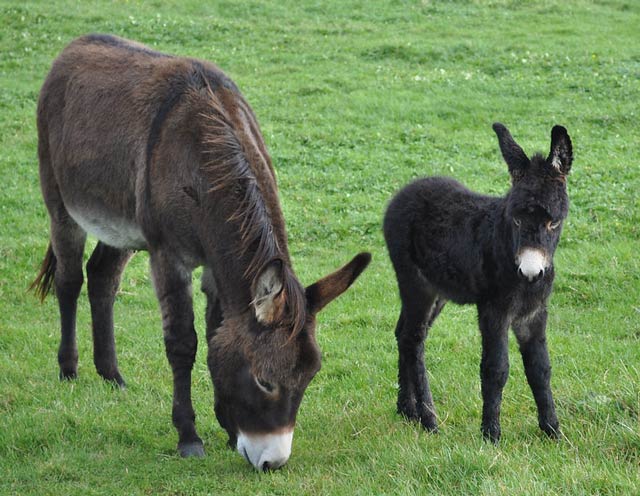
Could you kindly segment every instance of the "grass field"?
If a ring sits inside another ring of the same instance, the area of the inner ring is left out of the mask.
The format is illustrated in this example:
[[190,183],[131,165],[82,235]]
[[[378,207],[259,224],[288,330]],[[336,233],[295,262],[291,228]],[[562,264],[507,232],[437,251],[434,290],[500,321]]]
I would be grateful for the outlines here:
[[[640,170],[638,166],[640,81],[640,2],[613,0],[342,1],[263,2],[59,1],[1,1],[0,9],[0,494],[348,494],[640,494]],[[116,335],[121,369],[129,388],[120,392],[101,382],[92,365],[88,300],[83,288],[78,317],[80,376],[73,384],[57,381],[58,313],[54,297],[41,306],[27,290],[48,244],[48,218],[40,195],[36,156],[35,107],[39,88],[56,54],[74,37],[89,32],[108,32],[138,40],[161,50],[215,61],[236,81],[258,115],[278,176],[294,265],[303,284],[312,282],[365,248],[373,253],[373,263],[353,288],[321,315],[318,333],[324,367],[309,387],[300,411],[290,463],[277,473],[258,474],[236,453],[225,447],[226,436],[214,418],[211,385],[205,361],[203,297],[196,295],[196,322],[201,340],[194,376],[194,400],[207,457],[181,460],[175,452],[177,436],[171,423],[171,373],[164,354],[159,311],[149,279],[147,254],[138,253],[127,269],[116,306]],[[381,216],[392,193],[412,178],[428,174],[452,175],[482,193],[503,194],[510,183],[490,123],[503,121],[526,151],[548,150],[550,129],[556,122],[566,126],[573,140],[575,160],[569,185],[572,207],[556,257],[557,276],[548,325],[554,388],[564,439],[552,443],[538,432],[534,405],[514,341],[502,412],[503,438],[498,447],[483,442],[480,433],[479,337],[473,307],[447,306],[429,336],[427,351],[434,397],[441,423],[439,435],[429,435],[395,415],[397,351],[393,332],[400,304],[381,234]]]

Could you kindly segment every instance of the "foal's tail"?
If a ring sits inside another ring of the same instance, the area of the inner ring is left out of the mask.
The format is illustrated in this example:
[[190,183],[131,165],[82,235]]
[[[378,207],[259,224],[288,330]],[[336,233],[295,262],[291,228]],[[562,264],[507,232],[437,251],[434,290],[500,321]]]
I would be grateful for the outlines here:
[[45,257],[41,265],[39,273],[28,289],[29,291],[34,290],[36,296],[43,302],[49,292],[50,292],[53,285],[56,266],[56,257],[52,249],[51,243],[49,243]]

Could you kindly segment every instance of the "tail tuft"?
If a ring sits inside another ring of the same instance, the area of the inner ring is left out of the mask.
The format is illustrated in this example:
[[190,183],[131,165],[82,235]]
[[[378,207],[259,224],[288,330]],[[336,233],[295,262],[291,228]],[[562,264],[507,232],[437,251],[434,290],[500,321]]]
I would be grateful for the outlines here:
[[39,272],[37,276],[28,289],[29,291],[34,290],[35,295],[43,302],[46,297],[50,292],[53,285],[56,266],[56,258],[51,246],[51,244],[49,244],[47,251]]

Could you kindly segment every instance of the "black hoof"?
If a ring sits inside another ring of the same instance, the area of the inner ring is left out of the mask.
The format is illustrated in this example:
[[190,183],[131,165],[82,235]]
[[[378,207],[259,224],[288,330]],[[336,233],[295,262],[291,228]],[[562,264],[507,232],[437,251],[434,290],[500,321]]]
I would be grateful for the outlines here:
[[178,450],[181,457],[185,458],[190,457],[194,457],[201,458],[205,456],[205,453],[202,441],[196,441],[194,442],[184,443],[178,444]]
[[499,426],[492,425],[488,426],[483,425],[481,429],[483,436],[485,440],[491,442],[492,444],[497,445],[500,439],[501,435],[501,430]]
[[74,369],[61,369],[59,373],[59,378],[61,381],[70,380],[75,380],[77,377],[77,371]]
[[415,401],[399,400],[397,404],[397,410],[399,414],[409,421],[419,422],[423,428],[429,432],[434,433],[438,433],[437,420],[434,411],[423,404],[418,408]]
[[126,389],[126,383],[118,371],[114,374],[100,374],[105,381],[111,384],[115,387],[122,389]]
[[560,430],[558,423],[554,426],[548,425],[540,425],[541,430],[551,439],[557,440],[561,438],[562,434]]
[[438,429],[437,424],[435,418],[428,418],[421,417],[420,422],[423,428],[429,432],[433,434],[437,434],[438,433]]

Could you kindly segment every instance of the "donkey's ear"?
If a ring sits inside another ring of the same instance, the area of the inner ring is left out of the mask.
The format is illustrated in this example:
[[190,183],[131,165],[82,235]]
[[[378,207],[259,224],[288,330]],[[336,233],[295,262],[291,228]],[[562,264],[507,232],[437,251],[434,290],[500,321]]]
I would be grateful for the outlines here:
[[557,125],[552,128],[551,135],[551,143],[550,152],[547,161],[550,165],[562,175],[566,175],[569,173],[573,159],[572,152],[572,144],[566,129],[562,126]]
[[354,257],[348,264],[306,288],[305,292],[307,301],[307,306],[310,313],[315,314],[323,308],[334,299],[346,291],[355,280],[364,270],[371,261],[371,253],[363,252]]
[[256,277],[252,286],[252,303],[254,307],[256,318],[260,323],[267,325],[277,321],[283,312],[285,303],[282,295],[284,276],[284,265],[282,260],[276,258],[266,263]]
[[519,178],[524,170],[530,163],[529,159],[519,145],[515,142],[507,128],[502,123],[494,123],[492,127],[498,138],[499,144],[503,157],[509,168],[509,172],[514,179]]

